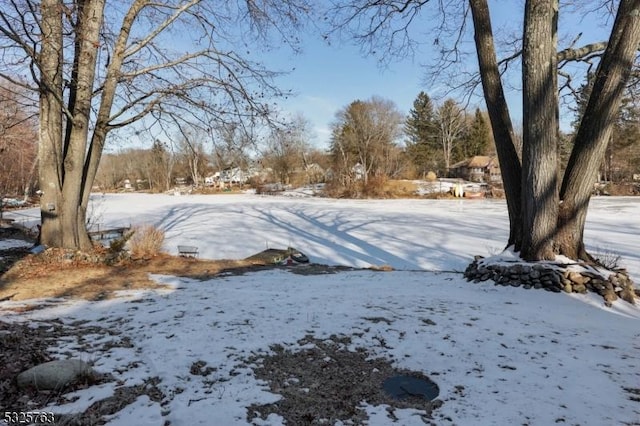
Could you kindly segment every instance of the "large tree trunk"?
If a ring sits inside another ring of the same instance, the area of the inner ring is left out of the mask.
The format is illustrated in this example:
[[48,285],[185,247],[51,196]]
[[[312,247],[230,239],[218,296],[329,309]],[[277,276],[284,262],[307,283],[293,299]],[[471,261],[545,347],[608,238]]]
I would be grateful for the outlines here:
[[[72,83],[69,87],[68,107],[64,105],[62,72],[63,50],[62,31],[63,23],[63,9],[57,0],[44,0],[42,4],[42,14],[43,42],[40,56],[42,67],[40,102],[40,141],[39,145],[41,201],[41,227],[40,242],[44,245],[77,249],[89,249],[91,245],[86,228],[86,205],[82,206],[80,187],[85,178],[83,172],[89,129],[95,71],[104,4],[104,0],[89,0],[77,2],[78,14]],[[66,131],[62,131],[66,123]],[[62,118],[65,112],[66,120]]]
[[514,246],[516,250],[520,250],[522,238],[521,209],[521,166],[514,143],[515,139],[513,128],[506,101],[498,67],[489,10],[486,0],[470,0],[475,32],[474,36],[483,90],[502,174],[508,210],[509,222],[509,233],[508,246]]
[[637,47],[640,43],[640,0],[621,0],[608,46],[599,65],[593,90],[576,138],[559,193],[557,187],[557,166],[558,114],[556,36],[557,14],[557,0],[528,1],[526,7],[524,48],[523,52],[524,114],[524,129],[523,166],[521,171],[514,144],[514,138],[497,66],[487,0],[470,0],[474,24],[476,45],[483,87],[504,180],[510,223],[509,241],[528,260],[548,259],[559,253],[577,260],[592,260],[584,248],[583,234],[589,200],[607,145],[618,108],[634,62]]
[[591,260],[584,247],[583,237],[588,205],[599,168],[603,160],[612,130],[615,117],[618,112],[624,90],[632,69],[640,39],[640,0],[621,0],[608,45],[598,67],[592,92],[575,139],[574,145],[563,180],[560,195],[561,203],[560,207],[557,239],[560,253],[574,259]]
[[63,196],[65,200],[62,225],[63,233],[63,247],[86,249],[91,248],[91,243],[87,233],[86,224],[86,206],[81,203],[81,190],[85,179],[84,168],[89,132],[89,124],[95,72],[104,5],[104,0],[86,0],[77,3],[79,7],[74,62],[75,85],[71,88],[73,96],[70,100],[69,109],[71,117],[67,122],[68,129],[65,145]]
[[558,0],[527,0],[525,7],[523,53],[523,142],[522,165],[522,188],[523,238],[520,256],[528,260],[551,260],[555,257],[553,241],[557,221],[558,199],[558,169],[557,152],[558,128],[557,49],[557,34]]
[[96,120],[96,123],[87,152],[86,159],[83,170],[84,179],[81,188],[81,194],[80,205],[82,210],[86,212],[90,197],[91,188],[95,179],[108,133],[111,129],[109,125],[112,107],[119,78],[121,74],[121,68],[126,56],[126,47],[135,19],[146,4],[146,0],[136,0],[131,6],[124,17],[111,60],[108,67]]
[[40,53],[41,65],[40,96],[39,109],[40,113],[39,130],[39,187],[43,192],[40,199],[41,211],[41,230],[40,241],[46,245],[62,246],[62,227],[61,208],[63,204],[62,191],[63,172],[62,167],[62,131],[63,113],[62,102],[63,94],[62,61],[63,44],[62,29],[62,11],[57,0],[43,0],[41,4],[42,22],[42,48]]

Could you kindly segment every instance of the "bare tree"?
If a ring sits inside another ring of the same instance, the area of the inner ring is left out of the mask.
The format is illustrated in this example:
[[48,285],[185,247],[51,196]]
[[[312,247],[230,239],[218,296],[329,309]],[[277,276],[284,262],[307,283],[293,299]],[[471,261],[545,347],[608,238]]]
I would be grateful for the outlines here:
[[38,94],[40,122],[39,149],[39,178],[41,191],[42,243],[51,246],[86,249],[91,246],[85,227],[87,202],[109,132],[137,122],[148,129],[154,126],[165,127],[169,133],[175,123],[187,122],[207,128],[216,122],[269,120],[274,115],[270,99],[286,94],[272,84],[275,73],[250,59],[246,52],[252,48],[267,49],[270,34],[277,34],[278,40],[295,45],[295,31],[310,8],[306,0],[227,2],[211,2],[200,0],[132,0],[126,1],[88,0],[66,3],[55,0],[13,0],[4,2],[0,12],[0,39],[4,66],[0,71],[0,78],[14,85],[22,85]]
[[366,186],[370,177],[375,174],[386,175],[389,170],[391,154],[401,133],[404,118],[393,102],[377,97],[373,97],[367,101],[355,101],[337,113],[332,132],[331,149],[334,159],[334,163],[344,176],[350,176],[356,166],[362,169],[362,178]]
[[452,162],[452,155],[456,149],[463,141],[463,137],[467,127],[467,119],[466,112],[452,99],[447,99],[437,110],[435,116],[435,125],[437,132],[437,138],[442,150],[445,169],[448,173]]
[[3,84],[0,88],[0,198],[2,194],[14,196],[19,195],[29,196],[35,181],[35,170],[37,163],[37,123],[34,117],[34,109],[22,103],[21,98],[25,95],[19,87],[17,92]]
[[276,178],[281,183],[289,185],[295,172],[301,172],[304,168],[305,155],[309,150],[308,136],[309,130],[309,123],[303,116],[297,115],[287,127],[272,131],[266,145],[266,149],[263,153],[262,160],[264,165],[271,168]]
[[176,144],[180,159],[186,164],[186,169],[191,179],[192,184],[197,187],[201,185],[206,173],[207,157],[204,146],[204,141],[206,138],[206,134],[195,129],[184,129],[180,125],[180,135]]
[[[441,48],[440,75],[447,77],[446,68],[460,61],[466,30],[466,19],[471,11],[479,72],[504,181],[510,222],[509,243],[527,260],[546,259],[558,254],[589,262],[594,261],[585,250],[583,236],[588,204],[624,90],[637,63],[637,50],[640,43],[640,0],[620,0],[619,4],[606,2],[615,15],[608,40],[579,47],[572,44],[562,50],[558,49],[559,0],[526,0],[523,12],[522,38],[514,40],[515,52],[509,59],[498,61],[487,0],[452,3],[450,9],[442,2],[428,1],[347,1],[335,10],[338,27],[350,27],[367,46],[393,46],[400,41],[406,47],[414,40],[410,29],[417,16],[429,10],[439,18],[435,41]],[[566,88],[567,84],[558,84],[558,77],[569,60],[593,66],[597,64],[595,83],[581,122],[564,174],[558,179],[559,172],[562,168],[556,158],[560,135],[558,86]],[[501,67],[508,66],[516,56],[522,59],[523,103],[524,112],[522,162],[518,156],[512,122],[505,98]],[[458,87],[475,87],[477,80],[467,80]]]

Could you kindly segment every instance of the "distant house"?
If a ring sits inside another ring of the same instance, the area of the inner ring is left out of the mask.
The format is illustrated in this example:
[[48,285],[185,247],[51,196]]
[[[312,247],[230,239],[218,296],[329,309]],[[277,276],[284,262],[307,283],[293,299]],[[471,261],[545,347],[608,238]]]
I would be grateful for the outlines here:
[[457,163],[450,167],[450,172],[451,176],[461,178],[468,181],[484,183],[500,183],[502,180],[499,164],[497,158],[488,156],[475,156]]

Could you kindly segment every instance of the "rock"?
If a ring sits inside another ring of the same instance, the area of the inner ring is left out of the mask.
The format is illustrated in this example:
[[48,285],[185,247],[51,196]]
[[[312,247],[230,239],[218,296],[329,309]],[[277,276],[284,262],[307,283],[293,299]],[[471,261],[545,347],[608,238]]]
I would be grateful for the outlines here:
[[31,387],[41,390],[57,390],[63,388],[73,382],[82,377],[93,375],[94,373],[90,366],[84,361],[77,359],[70,359],[66,360],[57,360],[38,365],[27,370],[21,373],[17,376],[17,383],[20,388]]
[[523,273],[524,272],[524,268],[523,265],[519,264],[513,265],[510,269],[511,274],[515,275],[519,275]]
[[622,299],[631,304],[635,304],[635,291],[632,290],[634,289],[626,288],[626,287],[620,291],[619,296]]
[[573,292],[573,288],[571,284],[566,284],[563,286],[563,290],[567,293],[571,293]]
[[585,285],[588,281],[587,277],[585,277],[579,273],[577,272],[570,272],[567,278],[573,282],[577,284]]
[[602,295],[608,307],[611,303],[612,302],[618,299],[618,298],[615,292],[611,290],[605,290]]
[[549,277],[550,281],[557,286],[560,286],[561,284],[562,278],[562,274],[558,273],[552,272]]
[[574,292],[583,294],[587,292],[587,287],[584,285],[579,284],[575,284],[572,286]]
[[591,280],[588,287],[593,289],[596,291],[600,291],[605,289],[605,281],[601,279],[596,278]]

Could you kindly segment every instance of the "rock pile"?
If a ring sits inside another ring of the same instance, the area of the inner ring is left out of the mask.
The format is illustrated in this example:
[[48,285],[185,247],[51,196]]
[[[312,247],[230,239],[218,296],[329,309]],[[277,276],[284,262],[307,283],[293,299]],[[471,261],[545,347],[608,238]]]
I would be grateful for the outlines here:
[[624,268],[605,272],[586,265],[576,268],[569,265],[549,262],[541,263],[516,263],[502,262],[492,263],[484,260],[481,256],[477,256],[471,264],[465,270],[464,275],[467,280],[476,283],[492,279],[498,285],[521,287],[528,289],[543,289],[554,292],[581,293],[594,292],[603,297],[607,306],[619,298],[634,305],[637,294],[632,281]]

